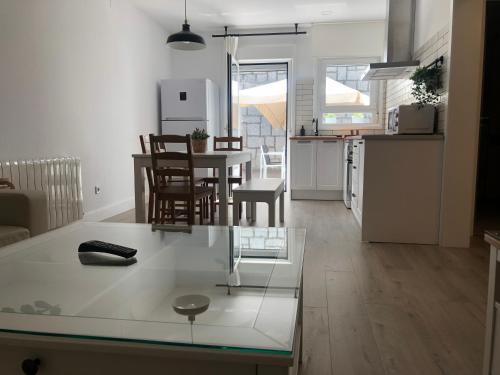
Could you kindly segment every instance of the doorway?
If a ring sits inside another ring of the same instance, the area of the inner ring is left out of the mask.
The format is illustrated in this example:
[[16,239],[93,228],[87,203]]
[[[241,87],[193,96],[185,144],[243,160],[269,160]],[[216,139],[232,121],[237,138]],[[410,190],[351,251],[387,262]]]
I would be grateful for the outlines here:
[[237,90],[233,89],[232,101],[231,106],[233,110],[232,116],[234,124],[230,128],[232,134],[243,137],[244,150],[251,152],[253,169],[252,176],[262,178],[283,178],[286,182],[287,170],[287,145],[289,90],[289,67],[287,62],[253,62],[251,63],[240,63],[237,70],[233,66],[233,74],[237,73],[237,79],[232,80],[238,84]]
[[488,0],[486,9],[485,51],[484,60],[483,87],[479,144],[477,172],[475,234],[480,235],[487,229],[495,229],[500,227],[500,105],[500,92],[497,85],[500,80],[500,71],[498,67],[500,63],[500,51],[498,47],[500,40],[500,2]]

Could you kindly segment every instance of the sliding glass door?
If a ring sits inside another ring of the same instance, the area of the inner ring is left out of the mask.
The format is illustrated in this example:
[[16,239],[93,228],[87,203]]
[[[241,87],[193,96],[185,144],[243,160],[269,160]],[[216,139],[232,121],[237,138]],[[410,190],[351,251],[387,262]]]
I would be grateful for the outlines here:
[[253,177],[268,178],[282,178],[286,180],[287,141],[288,115],[288,63],[265,63],[238,64],[233,64],[231,71],[231,116],[232,120],[231,135],[243,136],[244,149],[251,152],[253,157]]

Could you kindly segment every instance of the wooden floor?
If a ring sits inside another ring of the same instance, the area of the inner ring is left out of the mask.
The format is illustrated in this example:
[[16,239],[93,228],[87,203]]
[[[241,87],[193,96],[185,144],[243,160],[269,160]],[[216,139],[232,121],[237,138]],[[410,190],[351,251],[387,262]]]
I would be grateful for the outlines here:
[[[443,374],[455,375],[466,374],[476,375],[481,373],[488,270],[488,248],[480,239],[471,250],[409,245],[361,243],[359,229],[350,211],[340,202],[286,201],[286,227],[307,227],[306,256],[304,266],[304,361],[301,374],[313,375],[388,374],[422,375]],[[133,221],[133,210],[108,220],[126,222]],[[257,225],[267,226],[266,212],[263,206],[259,212]]]

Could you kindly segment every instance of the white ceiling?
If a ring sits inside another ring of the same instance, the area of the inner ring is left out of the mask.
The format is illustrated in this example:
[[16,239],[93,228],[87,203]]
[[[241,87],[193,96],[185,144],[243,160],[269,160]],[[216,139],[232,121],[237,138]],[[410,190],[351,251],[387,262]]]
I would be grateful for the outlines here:
[[[241,28],[247,28],[263,26],[291,26],[296,22],[300,24],[378,20],[384,19],[386,14],[386,0],[265,0],[187,0],[188,21],[194,30],[212,29],[221,27],[226,25]],[[131,0],[136,6],[160,22],[169,30],[179,28],[184,18],[184,0]]]

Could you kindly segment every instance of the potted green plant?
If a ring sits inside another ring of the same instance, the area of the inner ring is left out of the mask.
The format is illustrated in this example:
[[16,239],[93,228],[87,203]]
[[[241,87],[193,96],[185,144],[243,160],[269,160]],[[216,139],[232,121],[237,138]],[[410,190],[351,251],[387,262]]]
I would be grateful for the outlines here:
[[205,129],[202,129],[196,128],[193,132],[191,136],[192,142],[193,151],[196,153],[205,153],[207,150],[207,140],[210,136],[208,134]]
[[441,86],[441,75],[442,71],[441,64],[435,63],[430,66],[418,68],[410,78],[413,82],[412,95],[416,100],[416,104],[421,108],[426,105],[435,105],[439,103],[440,97],[439,90]]

